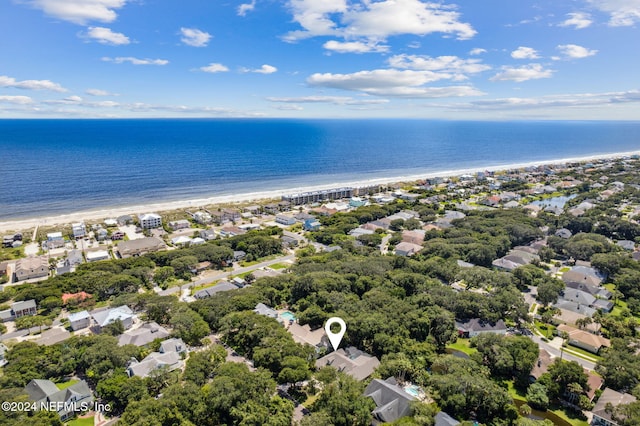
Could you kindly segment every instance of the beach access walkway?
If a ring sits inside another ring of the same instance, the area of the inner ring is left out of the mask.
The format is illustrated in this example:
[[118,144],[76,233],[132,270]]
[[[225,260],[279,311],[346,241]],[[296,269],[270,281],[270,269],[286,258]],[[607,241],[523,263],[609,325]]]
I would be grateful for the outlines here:
[[282,256],[252,265],[244,267],[234,264],[232,271],[227,271],[205,277],[190,283],[179,286],[171,287],[158,293],[160,295],[164,296],[179,293],[183,290],[201,286],[220,280],[228,279],[230,275],[237,275],[249,272],[276,264],[286,262],[293,262],[295,259],[295,254],[290,254],[288,255]]

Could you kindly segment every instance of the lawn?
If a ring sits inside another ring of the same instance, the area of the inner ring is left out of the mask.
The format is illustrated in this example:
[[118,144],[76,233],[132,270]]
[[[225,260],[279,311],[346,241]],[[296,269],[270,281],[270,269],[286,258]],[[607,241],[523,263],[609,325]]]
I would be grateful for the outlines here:
[[66,424],[66,425],[71,426],[93,426],[94,424],[94,416],[83,418],[78,418],[74,419]]
[[569,353],[573,355],[592,362],[596,362],[601,361],[602,357],[577,347],[573,346],[567,346],[563,348],[565,353]]
[[478,351],[474,348],[471,348],[469,343],[469,339],[462,338],[458,338],[456,342],[451,344],[447,345],[447,349],[456,350],[468,354],[466,355],[470,355]]
[[74,380],[69,380],[65,382],[56,383],[56,386],[61,390],[65,389],[79,382],[79,380],[77,379],[72,379]]
[[280,263],[276,263],[271,265],[268,267],[275,270],[284,269],[285,269],[291,266],[290,264]]

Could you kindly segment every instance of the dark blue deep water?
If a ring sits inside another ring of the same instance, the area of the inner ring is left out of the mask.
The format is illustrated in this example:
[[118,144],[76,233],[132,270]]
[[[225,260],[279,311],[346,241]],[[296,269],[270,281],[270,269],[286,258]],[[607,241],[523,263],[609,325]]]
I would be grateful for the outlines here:
[[640,150],[640,122],[470,122],[403,120],[288,120],[130,119],[126,120],[0,120],[0,219],[36,217],[90,209],[253,192],[424,173]]

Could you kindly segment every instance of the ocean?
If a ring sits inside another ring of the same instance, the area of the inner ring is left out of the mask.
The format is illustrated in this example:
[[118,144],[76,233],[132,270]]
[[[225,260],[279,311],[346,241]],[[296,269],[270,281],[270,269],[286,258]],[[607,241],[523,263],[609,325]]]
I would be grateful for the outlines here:
[[277,119],[177,119],[13,120],[7,119],[0,122],[0,220],[48,216],[93,209],[266,191],[287,189],[388,177],[409,176],[461,169],[476,168],[640,150],[640,122],[525,121],[509,122],[475,122],[419,120],[313,120]]

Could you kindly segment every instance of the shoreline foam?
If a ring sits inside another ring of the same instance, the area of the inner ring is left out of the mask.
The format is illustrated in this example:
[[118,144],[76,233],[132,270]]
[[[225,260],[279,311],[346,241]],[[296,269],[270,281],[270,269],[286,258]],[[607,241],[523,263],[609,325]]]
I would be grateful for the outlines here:
[[284,189],[216,196],[186,200],[167,201],[140,205],[134,205],[114,207],[103,207],[93,210],[86,210],[51,216],[46,216],[0,221],[0,233],[11,231],[22,231],[39,226],[61,225],[81,221],[90,221],[111,218],[126,214],[139,214],[147,212],[159,212],[190,208],[195,208],[220,204],[247,203],[276,199],[280,199],[281,195],[343,187],[357,187],[380,184],[389,184],[401,182],[411,182],[439,176],[446,177],[458,176],[483,171],[499,171],[544,165],[551,165],[586,162],[596,160],[611,160],[634,155],[640,155],[640,151],[623,152],[591,155],[558,159],[540,160],[521,163],[504,164],[484,167],[474,167],[462,169],[435,171],[429,171],[403,176],[374,178],[363,180],[316,185]]

